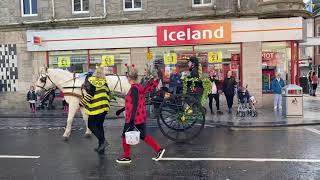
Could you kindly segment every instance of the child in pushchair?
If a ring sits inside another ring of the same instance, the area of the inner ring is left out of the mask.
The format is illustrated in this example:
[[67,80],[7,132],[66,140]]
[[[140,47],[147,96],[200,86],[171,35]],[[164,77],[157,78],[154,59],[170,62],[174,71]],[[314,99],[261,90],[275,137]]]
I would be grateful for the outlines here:
[[257,112],[254,105],[255,105],[256,102],[253,96],[252,97],[246,87],[240,87],[237,92],[238,100],[238,104],[237,115],[239,115],[241,117],[245,117],[246,115],[247,114],[253,116],[251,117],[255,117],[257,116]]

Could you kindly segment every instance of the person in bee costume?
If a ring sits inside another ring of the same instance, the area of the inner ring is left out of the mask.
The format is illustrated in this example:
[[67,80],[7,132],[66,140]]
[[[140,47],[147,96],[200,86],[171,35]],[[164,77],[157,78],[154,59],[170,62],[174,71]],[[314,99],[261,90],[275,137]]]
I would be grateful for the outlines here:
[[106,116],[109,110],[110,90],[106,81],[103,67],[99,66],[96,70],[94,74],[86,80],[83,87],[87,93],[80,102],[80,106],[83,106],[85,113],[89,116],[88,121],[88,127],[96,137],[98,140],[98,147],[93,150],[100,154],[104,154],[105,149],[107,145],[105,138],[103,124]]

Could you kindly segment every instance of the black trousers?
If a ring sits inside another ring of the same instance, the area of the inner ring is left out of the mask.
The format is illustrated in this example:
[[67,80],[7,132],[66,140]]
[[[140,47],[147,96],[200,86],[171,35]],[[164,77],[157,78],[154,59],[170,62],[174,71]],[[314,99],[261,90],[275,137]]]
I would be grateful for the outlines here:
[[234,95],[224,95],[226,96],[227,104],[228,108],[231,109],[233,105],[233,103]]
[[209,101],[209,105],[211,112],[213,111],[212,107],[213,101],[213,97],[215,99],[217,111],[221,110],[220,109],[219,102],[219,94],[210,94],[208,95]]
[[96,137],[98,139],[99,145],[102,145],[105,141],[104,129],[103,125],[105,118],[105,117],[107,113],[105,112],[97,115],[90,115],[88,119],[88,127]]
[[30,105],[31,110],[33,108],[35,108],[35,103],[29,103]]

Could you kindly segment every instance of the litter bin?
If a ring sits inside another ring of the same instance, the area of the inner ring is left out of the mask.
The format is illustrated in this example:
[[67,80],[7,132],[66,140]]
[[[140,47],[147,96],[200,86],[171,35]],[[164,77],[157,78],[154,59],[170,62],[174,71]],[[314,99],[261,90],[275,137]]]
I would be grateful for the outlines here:
[[283,115],[285,115],[287,117],[299,117],[303,116],[303,91],[302,87],[292,84],[290,84],[282,88],[282,95],[283,99],[282,103]]

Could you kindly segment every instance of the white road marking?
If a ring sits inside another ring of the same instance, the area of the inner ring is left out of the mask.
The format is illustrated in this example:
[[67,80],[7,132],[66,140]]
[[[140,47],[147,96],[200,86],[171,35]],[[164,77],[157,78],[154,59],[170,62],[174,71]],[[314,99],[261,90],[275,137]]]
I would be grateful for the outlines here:
[[14,155],[0,155],[0,160],[1,158],[4,159],[38,159],[41,157],[39,156],[28,156]]
[[259,162],[299,162],[316,163],[320,163],[320,159],[283,159],[265,158],[180,158],[168,157],[166,158],[162,158],[158,160],[161,161],[234,161]]
[[307,127],[304,127],[304,129],[312,132],[320,135],[320,131],[316,129]]

